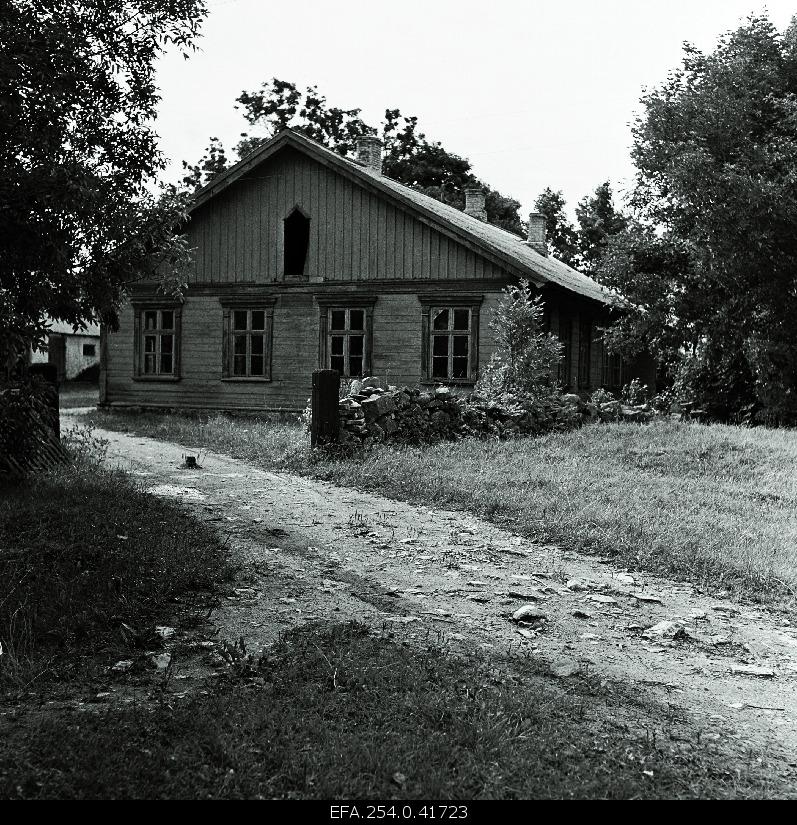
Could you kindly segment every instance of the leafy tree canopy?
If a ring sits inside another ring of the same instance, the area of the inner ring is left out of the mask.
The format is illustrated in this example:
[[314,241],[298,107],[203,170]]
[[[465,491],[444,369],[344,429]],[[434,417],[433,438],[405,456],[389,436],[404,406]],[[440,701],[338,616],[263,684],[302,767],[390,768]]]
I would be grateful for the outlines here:
[[562,192],[546,188],[535,201],[535,209],[545,216],[547,241],[553,255],[567,264],[591,275],[605,252],[610,236],[624,232],[628,224],[628,217],[615,208],[611,184],[607,181],[598,186],[593,194],[582,199],[576,208],[577,226],[573,225],[566,215],[566,202]]
[[597,187],[592,195],[581,200],[576,209],[578,228],[579,265],[583,272],[592,273],[603,256],[608,245],[609,238],[624,232],[628,226],[629,218],[615,208],[613,194],[610,183],[606,181]]
[[184,212],[182,200],[173,194],[157,197],[150,192],[156,173],[164,166],[152,126],[158,97],[154,81],[154,59],[170,45],[188,54],[205,12],[204,0],[116,0],[112,2],[66,0],[57,4],[28,0],[1,0],[0,9],[0,231],[0,363],[11,364],[22,349],[43,341],[46,316],[77,325],[98,315],[112,322],[125,285],[158,267],[170,282],[177,282],[188,254],[184,239],[172,232]]
[[634,126],[633,158],[638,171],[632,203],[639,218],[657,229],[616,236],[599,268],[599,276],[625,293],[640,309],[622,324],[626,342],[651,340],[663,360],[674,360],[696,402],[725,418],[747,414],[753,407],[765,421],[797,422],[797,24],[781,36],[765,16],[753,16],[737,30],[724,35],[713,52],[707,55],[686,44],[683,62],[660,87],[642,97],[644,110]]
[[565,213],[566,202],[562,192],[546,188],[538,197],[535,202],[535,209],[541,214],[545,216],[546,237],[548,246],[555,257],[567,264],[574,267],[578,266],[578,235]]
[[[429,141],[419,129],[417,117],[403,116],[398,109],[387,109],[382,127],[384,173],[394,179],[459,209],[464,209],[466,188],[477,185],[485,189],[487,221],[522,236],[525,229],[519,214],[520,203],[487,186],[473,174],[470,161],[448,151],[438,142]],[[237,99],[238,106],[253,133],[243,133],[235,149],[237,159],[242,158],[281,129],[289,127],[345,156],[354,155],[357,137],[364,134],[378,134],[378,130],[362,121],[360,109],[342,109],[330,106],[315,86],[301,90],[293,83],[273,78],[253,92],[242,92]],[[197,165],[184,164],[185,174],[183,184],[190,189],[203,185],[227,166],[227,159],[220,144],[214,139]]]

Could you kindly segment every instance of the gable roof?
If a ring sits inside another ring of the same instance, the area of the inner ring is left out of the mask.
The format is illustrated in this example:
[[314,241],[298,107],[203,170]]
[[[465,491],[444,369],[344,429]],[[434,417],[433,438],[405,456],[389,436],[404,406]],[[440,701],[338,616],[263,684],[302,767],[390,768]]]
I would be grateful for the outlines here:
[[427,221],[443,232],[478,249],[482,254],[539,285],[549,283],[604,304],[615,305],[624,302],[620,296],[555,258],[545,256],[528,246],[523,239],[505,230],[482,221],[381,174],[374,172],[358,162],[344,157],[291,129],[284,129],[196,192],[190,212],[195,211],[288,144],[370,189],[375,189]]

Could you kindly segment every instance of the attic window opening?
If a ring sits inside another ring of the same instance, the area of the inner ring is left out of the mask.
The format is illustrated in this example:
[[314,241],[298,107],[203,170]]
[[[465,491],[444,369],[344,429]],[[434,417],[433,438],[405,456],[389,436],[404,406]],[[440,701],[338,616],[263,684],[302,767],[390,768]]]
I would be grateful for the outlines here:
[[306,261],[309,243],[310,220],[302,214],[299,209],[295,209],[284,221],[284,271],[286,277],[295,277],[304,275]]

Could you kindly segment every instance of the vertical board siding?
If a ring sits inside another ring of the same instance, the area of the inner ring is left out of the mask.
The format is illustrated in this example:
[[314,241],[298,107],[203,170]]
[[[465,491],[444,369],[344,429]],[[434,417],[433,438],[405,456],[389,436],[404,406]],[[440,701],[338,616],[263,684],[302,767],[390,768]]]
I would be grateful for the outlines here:
[[285,150],[240,180],[195,212],[187,229],[195,260],[190,280],[197,283],[272,283],[283,279],[283,219],[298,205],[310,218],[310,237],[305,274],[308,281],[350,281],[503,278],[506,272],[381,197],[335,173],[315,161],[292,150]]

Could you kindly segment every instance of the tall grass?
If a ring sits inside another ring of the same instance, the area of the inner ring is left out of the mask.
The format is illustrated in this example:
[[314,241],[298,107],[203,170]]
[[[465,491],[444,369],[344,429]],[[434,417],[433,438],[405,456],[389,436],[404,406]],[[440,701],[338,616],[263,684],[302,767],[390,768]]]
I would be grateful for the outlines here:
[[712,590],[725,589],[738,596],[758,596],[764,592],[790,592],[797,586],[797,436],[794,432],[666,423],[645,427],[620,424],[588,427],[575,432],[504,443],[469,440],[425,449],[379,450],[358,463],[336,461],[327,469],[337,482],[376,490],[393,497],[470,510],[540,542],[553,543],[584,552],[611,556],[627,566],[680,578]]
[[573,432],[500,442],[469,439],[427,447],[380,447],[354,459],[312,458],[304,431],[299,426],[235,420],[219,416],[202,421],[179,417],[95,415],[92,420],[110,427],[222,451],[270,469],[320,475],[339,484],[376,492],[388,497],[471,511],[538,541],[612,557],[630,567],[684,579],[711,590],[728,590],[733,596],[756,597],[793,594],[797,581],[797,433],[793,431],[663,422],[648,426],[621,424],[589,426]]

